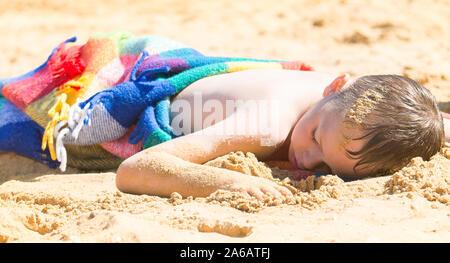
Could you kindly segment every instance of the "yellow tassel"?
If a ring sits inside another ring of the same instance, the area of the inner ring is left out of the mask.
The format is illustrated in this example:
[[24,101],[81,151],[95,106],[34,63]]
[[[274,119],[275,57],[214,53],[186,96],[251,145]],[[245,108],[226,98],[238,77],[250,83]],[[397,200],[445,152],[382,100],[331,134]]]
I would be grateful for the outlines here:
[[66,101],[67,99],[67,94],[61,93],[56,99],[54,106],[48,111],[49,116],[53,119],[48,123],[44,132],[42,143],[42,150],[44,150],[48,145],[52,160],[56,160],[56,155],[54,147],[54,140],[53,136],[55,127],[57,123],[63,120],[67,119],[70,106]]
[[67,95],[67,102],[69,105],[73,105],[76,101],[77,98],[81,96],[86,92],[85,88],[91,84],[95,76],[94,74],[85,72],[84,74],[79,77],[71,80],[63,84],[57,91],[59,94],[64,93]]

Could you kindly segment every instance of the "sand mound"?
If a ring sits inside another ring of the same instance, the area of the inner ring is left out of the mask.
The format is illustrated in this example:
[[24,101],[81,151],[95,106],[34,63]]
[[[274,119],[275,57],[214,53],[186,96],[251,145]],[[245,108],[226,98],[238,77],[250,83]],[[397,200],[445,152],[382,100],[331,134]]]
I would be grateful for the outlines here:
[[431,201],[437,201],[449,205],[450,159],[449,161],[450,147],[445,147],[428,162],[424,161],[419,157],[414,159],[405,167],[391,176],[384,186],[380,185],[378,189],[365,187],[364,181],[358,181],[346,183],[337,176],[331,175],[316,177],[312,176],[300,181],[291,180],[288,176],[288,171],[275,168],[270,168],[262,162],[258,161],[254,154],[239,152],[231,153],[208,162],[205,165],[228,169],[254,176],[266,178],[286,187],[294,194],[294,198],[283,200],[267,196],[264,200],[258,200],[245,194],[219,190],[209,196],[206,200],[210,203],[233,207],[246,212],[256,212],[264,207],[284,204],[297,205],[310,209],[317,208],[323,203],[332,199],[353,198],[375,196],[381,193],[396,194],[407,192],[410,199],[415,195],[424,197]]
[[288,171],[277,168],[270,168],[262,162],[259,162],[253,153],[235,152],[208,162],[205,165],[228,169],[250,175],[266,178],[286,187],[294,194],[293,198],[283,200],[268,196],[262,200],[258,200],[245,194],[219,190],[209,196],[206,200],[210,203],[233,207],[243,211],[252,212],[259,211],[262,207],[281,205],[281,204],[300,205],[307,208],[313,208],[318,206],[330,198],[337,198],[343,195],[346,191],[343,180],[335,176],[325,176],[317,178],[312,176],[300,181],[293,181],[288,178]]
[[420,196],[424,197],[430,201],[436,201],[450,206],[450,197],[449,193],[450,185],[450,149],[447,144],[447,147],[443,148],[440,153],[432,157],[428,162],[424,161],[419,157],[415,158],[405,167],[394,174],[386,184],[386,193],[395,194],[406,193],[406,197],[413,198],[416,196]]

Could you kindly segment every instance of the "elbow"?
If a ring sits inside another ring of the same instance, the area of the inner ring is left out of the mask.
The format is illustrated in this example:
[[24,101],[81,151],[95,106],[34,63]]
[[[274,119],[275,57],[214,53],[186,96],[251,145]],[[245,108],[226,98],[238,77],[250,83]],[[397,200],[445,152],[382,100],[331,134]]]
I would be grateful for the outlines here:
[[118,190],[126,193],[135,194],[153,194],[158,193],[158,179],[152,165],[143,165],[143,158],[145,159],[144,163],[146,163],[157,158],[153,155],[147,154],[143,156],[138,153],[130,157],[121,163],[116,172],[116,186]]
[[134,182],[136,179],[136,168],[128,159],[121,163],[116,172],[116,180],[115,180],[118,190],[123,192],[130,193],[134,192],[133,186]]
[[172,181],[169,176],[165,176],[161,177],[160,175],[166,173],[167,169],[161,170],[161,153],[139,153],[130,157],[121,163],[116,172],[116,186],[119,191],[132,194],[143,194],[165,196],[172,192],[168,192]]

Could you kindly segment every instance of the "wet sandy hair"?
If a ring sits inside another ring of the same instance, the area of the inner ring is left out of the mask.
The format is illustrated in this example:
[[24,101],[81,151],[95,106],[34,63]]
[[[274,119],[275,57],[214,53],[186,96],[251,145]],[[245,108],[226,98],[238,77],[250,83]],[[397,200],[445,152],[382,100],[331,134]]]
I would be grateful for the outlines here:
[[372,176],[392,173],[400,169],[411,159],[419,156],[427,160],[439,151],[445,142],[444,127],[442,118],[436,100],[430,91],[412,79],[397,75],[371,75],[358,78],[342,91],[336,94],[333,100],[340,112],[345,113],[343,127],[354,127],[362,131],[363,136],[355,138],[345,138],[349,140],[365,140],[363,147],[358,151],[345,150],[351,158],[358,160],[353,170],[358,176],[356,168],[360,167],[368,170]]

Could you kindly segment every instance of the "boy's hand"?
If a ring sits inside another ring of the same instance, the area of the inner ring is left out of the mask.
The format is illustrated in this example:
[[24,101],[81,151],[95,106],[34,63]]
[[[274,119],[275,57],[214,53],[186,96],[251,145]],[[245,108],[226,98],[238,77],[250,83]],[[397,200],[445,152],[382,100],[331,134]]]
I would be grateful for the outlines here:
[[283,199],[288,198],[293,196],[290,190],[271,181],[267,179],[246,175],[244,175],[239,178],[239,180],[228,185],[220,187],[221,189],[226,190],[246,193],[260,200],[266,196],[270,195],[274,197]]

